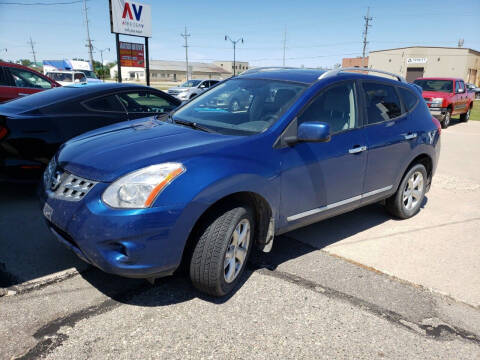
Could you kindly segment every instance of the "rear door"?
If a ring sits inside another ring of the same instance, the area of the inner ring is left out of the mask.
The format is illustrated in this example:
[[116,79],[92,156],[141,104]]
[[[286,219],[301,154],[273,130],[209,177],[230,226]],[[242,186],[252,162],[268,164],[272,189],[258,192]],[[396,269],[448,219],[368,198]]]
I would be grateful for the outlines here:
[[468,100],[468,93],[465,85],[463,81],[464,80],[456,80],[459,85],[458,104],[458,113],[465,113],[466,111]]
[[25,96],[41,91],[53,88],[53,84],[41,76],[31,71],[25,69],[13,67],[6,67],[5,69],[8,75],[9,73],[14,85],[17,97]]
[[[416,130],[415,125],[401,100],[399,89],[389,83],[373,81],[362,81],[364,108],[366,123],[364,127],[368,146],[368,157],[363,191],[364,197],[373,196],[381,196],[392,189],[397,178],[400,166],[411,153],[411,143],[416,141],[418,135]],[[415,101],[416,96],[412,94]]]
[[122,104],[125,108],[128,114],[128,119],[131,120],[170,112],[180,105],[180,101],[160,92],[155,92],[148,90],[137,90],[119,93],[118,92],[117,96]]

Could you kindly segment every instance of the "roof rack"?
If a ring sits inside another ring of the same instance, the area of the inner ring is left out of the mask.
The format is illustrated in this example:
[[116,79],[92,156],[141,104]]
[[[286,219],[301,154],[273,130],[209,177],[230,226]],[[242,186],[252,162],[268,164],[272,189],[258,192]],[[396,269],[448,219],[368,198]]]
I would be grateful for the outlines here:
[[368,68],[352,67],[348,67],[346,68],[341,68],[330,70],[320,75],[318,79],[320,80],[328,77],[335,76],[342,72],[355,71],[359,71],[374,72],[383,74],[391,76],[395,78],[399,81],[405,83],[407,83],[406,79],[399,75],[385,71]]

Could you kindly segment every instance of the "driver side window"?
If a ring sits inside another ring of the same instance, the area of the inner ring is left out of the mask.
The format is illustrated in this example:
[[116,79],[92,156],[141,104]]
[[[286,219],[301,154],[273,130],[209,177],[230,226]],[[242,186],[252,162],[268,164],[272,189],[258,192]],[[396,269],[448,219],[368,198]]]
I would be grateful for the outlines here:
[[169,112],[176,108],[176,105],[161,97],[153,93],[146,91],[138,91],[126,93],[118,94],[118,97],[127,110],[128,113],[160,113]]
[[357,121],[355,101],[355,94],[353,82],[342,82],[342,83],[334,85],[325,90],[318,96],[314,100],[302,114],[298,117],[298,124],[305,122],[314,121],[328,123],[330,126],[330,133],[333,134],[343,131],[355,128],[357,125]]

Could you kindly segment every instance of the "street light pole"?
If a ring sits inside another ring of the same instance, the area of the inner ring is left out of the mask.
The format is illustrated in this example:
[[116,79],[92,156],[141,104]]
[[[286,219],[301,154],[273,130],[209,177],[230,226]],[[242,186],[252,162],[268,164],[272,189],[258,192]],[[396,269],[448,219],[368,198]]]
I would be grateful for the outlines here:
[[240,38],[234,41],[227,35],[225,35],[225,41],[230,40],[233,45],[234,54],[233,59],[233,68],[234,66],[233,76],[237,75],[236,74],[236,44],[241,41],[242,45],[244,42],[243,38]]

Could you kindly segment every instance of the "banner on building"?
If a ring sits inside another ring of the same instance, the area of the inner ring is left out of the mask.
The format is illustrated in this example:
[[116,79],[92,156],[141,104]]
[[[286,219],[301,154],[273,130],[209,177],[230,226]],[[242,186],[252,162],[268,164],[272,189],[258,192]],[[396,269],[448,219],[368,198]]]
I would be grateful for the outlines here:
[[141,68],[145,67],[144,48],[143,44],[124,42],[120,42],[120,65],[123,67],[141,67]]

